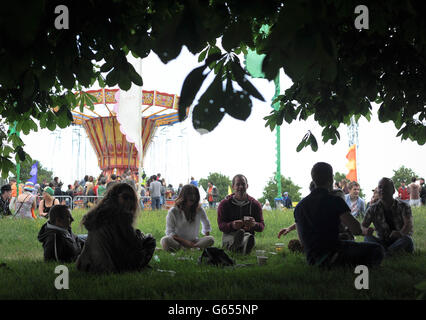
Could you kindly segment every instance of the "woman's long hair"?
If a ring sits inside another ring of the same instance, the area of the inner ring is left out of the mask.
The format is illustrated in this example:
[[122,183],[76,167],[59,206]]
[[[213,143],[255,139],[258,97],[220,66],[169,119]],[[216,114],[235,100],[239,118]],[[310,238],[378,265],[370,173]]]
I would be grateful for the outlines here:
[[[175,206],[182,210],[184,213],[187,221],[192,222],[195,220],[195,216],[198,208],[199,206],[200,198],[200,194],[198,188],[191,184],[186,184],[188,185],[183,186],[175,202]],[[192,205],[189,209],[189,211],[186,210],[186,205],[187,199],[190,197],[194,197],[194,201]]]
[[104,225],[113,224],[132,226],[137,216],[138,203],[136,194],[133,188],[129,185],[125,183],[116,183],[106,193],[103,199],[92,209],[85,215],[83,217],[81,224],[84,225],[87,230],[94,229]]

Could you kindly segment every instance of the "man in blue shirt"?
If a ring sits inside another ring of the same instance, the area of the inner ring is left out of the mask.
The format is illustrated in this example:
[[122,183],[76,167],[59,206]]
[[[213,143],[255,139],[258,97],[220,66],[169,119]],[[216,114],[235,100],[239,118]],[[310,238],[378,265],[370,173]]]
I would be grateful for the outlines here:
[[[384,253],[382,249],[379,245],[370,243],[358,243],[351,241],[339,240],[339,226],[341,221],[355,235],[363,234],[360,224],[351,214],[350,209],[342,198],[329,194],[333,186],[333,169],[328,163],[320,162],[314,165],[311,172],[312,178],[316,185],[316,188],[296,206],[294,213],[296,228],[305,251],[308,263],[312,265],[324,266],[347,265],[351,266],[362,265],[377,265],[381,263]],[[365,231],[365,235],[373,233],[374,229],[370,228]]]
[[353,181],[348,184],[349,193],[345,195],[345,200],[347,204],[351,210],[351,214],[355,217],[362,217],[364,216],[365,208],[365,201],[361,198],[359,197],[360,189],[360,185],[355,181]]
[[191,184],[197,187],[198,189],[198,182],[193,178],[195,177],[191,177],[191,179],[190,184]]

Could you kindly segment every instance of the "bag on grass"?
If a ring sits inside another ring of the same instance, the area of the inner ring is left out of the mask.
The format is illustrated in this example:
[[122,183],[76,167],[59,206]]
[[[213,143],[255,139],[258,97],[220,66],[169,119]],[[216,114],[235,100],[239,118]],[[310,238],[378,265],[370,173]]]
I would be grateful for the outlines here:
[[233,266],[235,263],[225,252],[223,249],[213,247],[209,247],[204,249],[202,255],[199,257],[198,262],[200,264],[204,263],[205,264],[219,266]]

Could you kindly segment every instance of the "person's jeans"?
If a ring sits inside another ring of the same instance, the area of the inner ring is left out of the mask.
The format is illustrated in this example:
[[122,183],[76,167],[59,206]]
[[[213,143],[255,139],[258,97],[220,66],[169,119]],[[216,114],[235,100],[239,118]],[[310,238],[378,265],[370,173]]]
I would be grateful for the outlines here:
[[88,241],[87,240],[88,234],[80,234],[76,236],[78,237],[78,238],[84,242]]
[[374,243],[358,242],[346,240],[342,240],[340,243],[340,247],[336,253],[329,256],[328,260],[324,265],[331,266],[353,266],[362,265],[371,266],[380,265],[380,264],[384,257],[384,252],[383,248],[379,245]]
[[389,243],[385,243],[381,240],[378,238],[374,236],[365,236],[364,241],[369,243],[374,243],[382,246],[383,250],[385,250],[387,256],[390,256],[395,253],[403,250],[409,253],[413,253],[414,251],[414,244],[413,240],[409,235],[405,235],[405,236],[396,239]]
[[214,202],[210,202],[209,200],[209,207],[212,208],[216,208],[216,202],[212,201]]
[[143,211],[144,209],[144,197],[141,197],[140,200],[140,206]]
[[159,210],[161,207],[160,200],[161,202],[160,197],[153,197],[151,198],[152,206],[152,210]]

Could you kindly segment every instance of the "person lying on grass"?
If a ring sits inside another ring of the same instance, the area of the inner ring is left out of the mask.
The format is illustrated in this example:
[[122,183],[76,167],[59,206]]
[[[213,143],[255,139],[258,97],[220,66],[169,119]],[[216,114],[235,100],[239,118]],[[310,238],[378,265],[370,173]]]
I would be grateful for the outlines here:
[[218,215],[217,219],[219,228],[223,233],[222,244],[225,249],[245,254],[249,254],[255,245],[255,232],[262,232],[265,228],[263,217],[262,206],[257,200],[247,194],[248,183],[246,176],[239,174],[232,179],[232,186],[234,193],[228,196],[220,202],[218,209]]
[[77,270],[98,273],[112,272],[117,273],[131,271],[139,271],[146,267],[151,259],[156,246],[156,240],[149,234],[145,236],[141,231],[134,228],[133,225],[136,219],[138,210],[138,202],[136,192],[129,184],[116,182],[106,193],[103,199],[85,215],[83,216],[82,224],[88,231],[88,236],[84,247],[76,262]]
[[[166,218],[166,236],[162,238],[160,242],[164,250],[169,251],[178,251],[181,247],[188,248],[196,248],[203,249],[212,246],[214,243],[214,238],[210,234],[211,228],[209,220],[204,210],[200,205],[200,194],[198,188],[191,184],[183,186],[175,202],[175,206],[170,209]],[[200,221],[203,227],[202,233],[206,236],[199,238]]]
[[296,206],[294,213],[297,231],[305,252],[308,264],[325,267],[340,266],[350,266],[365,265],[370,266],[379,265],[383,259],[384,253],[380,245],[369,243],[344,240],[339,240],[339,226],[342,222],[355,235],[366,234],[370,234],[375,230],[371,228],[362,231],[360,224],[351,214],[351,210],[343,199],[329,194],[333,186],[333,169],[328,163],[318,162],[313,167],[311,171],[312,180],[315,182],[316,188]]
[[74,220],[69,209],[66,205],[55,205],[50,209],[49,220],[41,228],[38,235],[38,240],[43,244],[44,254],[44,261],[55,261],[67,263],[75,261],[80,253],[84,245],[85,236],[78,236],[72,233],[71,224]]

